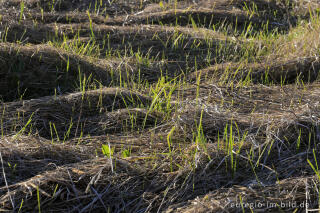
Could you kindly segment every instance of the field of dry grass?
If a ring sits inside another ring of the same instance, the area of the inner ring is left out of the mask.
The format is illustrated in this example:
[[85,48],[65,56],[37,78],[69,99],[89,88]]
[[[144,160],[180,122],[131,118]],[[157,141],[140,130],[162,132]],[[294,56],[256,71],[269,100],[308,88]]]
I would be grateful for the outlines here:
[[0,204],[0,211],[5,212],[225,212],[309,212],[320,211],[320,173],[318,164],[320,157],[320,78],[320,2],[316,0],[87,0],[0,0]]

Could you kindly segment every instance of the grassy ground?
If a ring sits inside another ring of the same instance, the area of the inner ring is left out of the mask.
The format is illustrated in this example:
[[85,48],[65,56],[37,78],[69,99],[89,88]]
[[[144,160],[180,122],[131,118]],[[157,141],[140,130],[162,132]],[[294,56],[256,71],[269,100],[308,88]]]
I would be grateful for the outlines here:
[[1,163],[0,192],[0,210],[6,212],[215,212],[297,212],[320,211],[319,185],[320,177],[318,162],[320,158],[319,150],[320,83],[319,79],[320,61],[320,3],[316,0],[163,0],[8,0],[0,0],[0,159]]

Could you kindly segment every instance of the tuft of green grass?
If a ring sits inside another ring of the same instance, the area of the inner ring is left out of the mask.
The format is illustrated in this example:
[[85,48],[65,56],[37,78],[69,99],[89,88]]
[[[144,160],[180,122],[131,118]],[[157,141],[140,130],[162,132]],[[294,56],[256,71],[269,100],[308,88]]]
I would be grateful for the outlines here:
[[15,139],[25,132],[27,127],[31,124],[33,115],[34,115],[34,111],[30,116],[27,122],[24,126],[22,129],[21,127],[21,129],[18,133],[14,135],[13,139]]
[[19,24],[21,24],[22,19],[24,15],[23,12],[24,14],[24,7],[25,9],[24,0],[23,0],[21,1],[20,2],[20,13]]

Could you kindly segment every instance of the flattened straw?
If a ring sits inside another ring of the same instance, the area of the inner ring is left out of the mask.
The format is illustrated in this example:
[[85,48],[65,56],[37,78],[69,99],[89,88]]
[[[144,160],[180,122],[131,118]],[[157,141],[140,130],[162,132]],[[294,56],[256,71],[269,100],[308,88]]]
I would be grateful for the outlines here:
[[104,193],[99,194],[95,189],[91,186],[92,191],[94,192],[103,206],[106,212],[108,212],[108,210],[103,201],[101,197],[102,197]]
[[8,185],[8,184],[5,173],[3,160],[1,151],[0,153],[0,157],[2,168],[2,172],[6,186],[9,196],[12,206],[13,209],[15,209],[13,199],[12,199]]

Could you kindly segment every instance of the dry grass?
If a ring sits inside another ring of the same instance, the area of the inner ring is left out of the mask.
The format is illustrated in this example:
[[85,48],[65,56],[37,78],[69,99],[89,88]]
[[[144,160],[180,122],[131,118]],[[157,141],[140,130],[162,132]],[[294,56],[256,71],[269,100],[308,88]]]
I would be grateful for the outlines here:
[[[83,134],[88,135],[98,135],[125,131],[125,128],[132,129],[137,129],[155,124],[157,119],[159,123],[162,121],[161,117],[155,113],[148,115],[144,110],[134,109],[127,109],[132,106],[140,107],[150,105],[151,100],[144,96],[120,89],[106,88],[107,89],[94,90],[85,92],[73,93],[68,95],[51,97],[50,96],[39,99],[35,99],[28,101],[13,102],[8,104],[4,104],[1,108],[2,113],[2,118],[6,120],[5,124],[2,127],[6,134],[16,131],[17,128],[22,128],[26,125],[36,126],[38,130],[37,134],[49,139],[55,136],[58,140],[68,135],[68,139],[74,137],[78,137]],[[32,118],[32,123],[28,124],[30,118]]]
[[[1,67],[0,71],[1,79],[1,95],[3,99],[13,98],[22,95],[25,91],[25,96],[31,98],[54,94],[54,89],[59,86],[67,91],[69,91],[79,79],[79,71],[83,75],[89,76],[92,75],[98,80],[99,80],[106,85],[111,82],[110,75],[110,71],[114,66],[118,66],[113,61],[108,63],[107,61],[99,62],[98,60],[92,61],[87,58],[81,57],[46,45],[26,46],[9,43],[1,43],[0,57]],[[17,94],[17,87],[19,88],[21,94]]]
[[318,73],[320,69],[319,58],[319,1],[281,1],[264,0],[244,1],[236,0],[220,1],[202,0],[195,3],[190,0],[181,1],[135,0],[126,1],[56,0],[0,1],[0,211],[9,212],[189,212],[305,212],[307,207],[298,205],[308,203],[307,209],[319,209],[319,140],[320,92]]
[[[305,208],[306,202],[305,198],[306,194],[305,195],[306,188],[310,188],[308,195],[312,200],[308,201],[308,206],[317,205],[317,192],[312,190],[312,188],[317,187],[318,183],[317,177],[312,176],[310,177],[306,177],[302,179],[298,178],[292,178],[283,180],[276,184],[265,187],[260,186],[246,187],[236,185],[228,189],[222,189],[216,190],[204,196],[195,199],[183,204],[171,206],[166,212],[227,212],[255,211],[264,212],[278,212],[282,205],[287,205],[287,211],[296,211],[300,209]],[[254,192],[259,191],[259,194]]]
[[235,82],[239,83],[249,78],[251,82],[265,84],[272,83],[280,85],[281,84],[286,84],[295,83],[299,79],[305,82],[312,82],[317,80],[319,74],[318,72],[320,67],[319,60],[317,56],[313,57],[304,57],[298,59],[296,55],[293,59],[289,59],[281,60],[280,58],[273,60],[260,60],[264,62],[248,63],[244,62],[238,63],[227,63],[217,64],[199,71],[195,72],[190,75],[190,80],[195,82],[200,74],[203,81],[217,81],[221,80],[226,83]]

